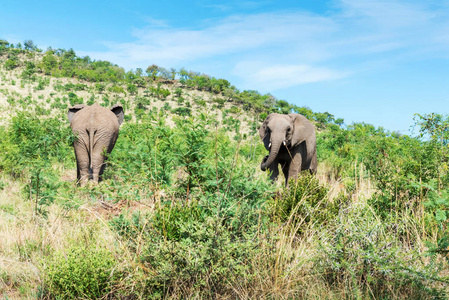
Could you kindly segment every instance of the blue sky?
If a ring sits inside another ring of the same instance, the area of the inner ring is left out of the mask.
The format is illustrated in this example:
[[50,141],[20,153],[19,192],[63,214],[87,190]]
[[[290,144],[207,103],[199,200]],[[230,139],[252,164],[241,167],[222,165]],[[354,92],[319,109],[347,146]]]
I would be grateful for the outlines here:
[[73,48],[79,56],[89,55],[93,59],[108,60],[129,70],[154,64],[167,68],[184,68],[227,79],[240,90],[252,89],[301,106],[307,106],[318,112],[327,112],[344,119],[346,124],[365,122],[394,131],[410,133],[414,113],[435,113],[445,114],[449,113],[449,0],[389,1],[349,0],[315,1],[295,0],[280,1],[270,0],[252,1],[238,0],[208,1],[204,0],[182,1],[84,1],[20,1],[2,0],[0,6],[0,37],[14,43],[30,39],[41,48]]

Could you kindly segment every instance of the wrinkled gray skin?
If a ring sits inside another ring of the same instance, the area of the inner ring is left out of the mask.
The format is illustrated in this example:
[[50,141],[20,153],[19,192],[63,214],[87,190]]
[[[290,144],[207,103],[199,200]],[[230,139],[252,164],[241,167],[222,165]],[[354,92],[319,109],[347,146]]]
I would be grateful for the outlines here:
[[278,164],[281,166],[285,179],[285,185],[288,186],[288,180],[291,178],[297,179],[298,173],[303,170],[309,170],[312,174],[316,173],[317,167],[316,141],[315,128],[305,117],[299,114],[289,114],[287,115],[272,113],[265,120],[259,130],[259,134],[263,142],[266,149],[271,152],[264,158],[261,164],[262,171],[269,169],[271,174],[270,180],[275,181],[279,174]]
[[119,133],[119,128],[124,118],[123,106],[115,105],[110,110],[93,103],[93,106],[76,105],[68,109],[68,117],[72,131],[76,137],[74,143],[74,147],[77,164],[77,179],[81,186],[85,186],[90,178],[95,182],[101,181],[101,176],[105,168],[105,163],[106,155],[112,151]]

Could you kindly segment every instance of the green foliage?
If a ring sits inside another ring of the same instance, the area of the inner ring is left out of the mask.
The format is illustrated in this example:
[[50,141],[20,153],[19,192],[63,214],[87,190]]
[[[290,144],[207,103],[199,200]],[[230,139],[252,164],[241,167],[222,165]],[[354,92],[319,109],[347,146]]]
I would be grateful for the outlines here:
[[17,57],[14,57],[7,59],[4,64],[4,68],[7,70],[12,70],[18,67],[19,66],[19,62]]
[[194,101],[196,104],[202,107],[206,107],[206,101],[202,99],[196,98],[195,97]]
[[[125,94],[126,94],[125,89],[124,91],[123,87],[114,85],[115,86],[110,87],[109,90],[110,91],[114,93],[120,94],[118,93]],[[99,88],[101,89],[102,86],[100,84]]]
[[34,63],[32,62],[28,62],[27,61],[25,70],[22,72],[21,77],[27,79],[32,79],[33,76],[36,71],[36,67]]
[[182,93],[182,89],[178,87],[177,89],[176,87],[174,94],[176,95],[174,96],[181,97]]
[[81,104],[83,103],[83,99],[79,97],[74,93],[73,92],[69,92],[68,94],[68,98],[71,106],[74,106],[76,104]]
[[172,112],[180,116],[191,116],[191,109],[190,109],[186,107],[179,107],[177,108],[172,110]]
[[[334,225],[326,232],[326,236],[320,239],[320,247],[323,252],[324,256],[317,259],[315,263],[315,269],[323,274],[329,286],[338,287],[337,291],[352,295],[358,298],[368,295],[377,299],[385,299],[390,297],[393,293],[417,299],[434,298],[440,298],[444,292],[437,284],[439,280],[446,281],[438,276],[438,265],[433,261],[426,263],[421,261],[422,254],[416,248],[410,248],[394,239],[394,236],[386,234],[389,226],[398,226],[398,224],[381,221],[369,206],[362,204],[355,204],[344,209],[330,220]],[[416,263],[409,264],[410,260]]]
[[206,128],[207,124],[206,116],[202,114],[198,119],[190,118],[185,120],[177,119],[177,126],[181,140],[179,147],[179,160],[185,169],[187,175],[185,180],[183,180],[182,185],[185,186],[187,193],[189,196],[190,189],[198,185],[203,179],[204,174],[203,170],[204,166],[204,160],[206,156],[207,143],[206,139],[209,133]]
[[38,84],[35,88],[35,90],[44,90],[46,86],[49,86],[50,82],[50,80],[48,79],[43,78],[39,78],[38,80]]
[[52,163],[57,161],[62,162],[72,155],[71,143],[72,139],[71,131],[57,118],[53,118],[41,119],[30,113],[18,113],[17,117],[13,117],[10,127],[2,132],[2,136],[7,139],[2,139],[0,143],[0,148],[5,154],[0,162],[1,169],[14,175],[27,178],[28,184],[24,186],[23,191],[25,196],[33,202],[33,206],[35,213],[46,216],[46,207],[53,202],[58,193],[61,183],[57,174],[51,167]]
[[175,241],[179,241],[188,237],[189,232],[194,232],[195,228],[187,229],[183,227],[187,226],[191,226],[197,223],[201,223],[205,221],[206,215],[202,210],[202,209],[196,202],[189,205],[180,205],[172,202],[171,205],[162,205],[162,207],[156,210],[152,219],[152,224],[159,234],[164,237],[164,239]]
[[44,274],[44,293],[52,298],[65,299],[95,299],[103,297],[112,292],[115,281],[119,279],[121,275],[116,268],[116,259],[110,251],[104,248],[97,248],[94,245],[90,246],[73,246],[65,252],[56,252],[45,265]]
[[111,221],[110,225],[128,247],[138,255],[138,263],[144,266],[140,275],[134,274],[140,278],[140,296],[145,297],[159,297],[180,288],[184,290],[195,289],[204,296],[211,292],[223,293],[227,288],[227,282],[250,277],[252,272],[250,261],[257,255],[262,255],[260,245],[266,242],[259,235],[268,228],[268,219],[264,211],[264,205],[273,188],[265,178],[261,179],[254,176],[254,169],[246,167],[247,162],[244,157],[239,158],[236,146],[224,133],[211,131],[211,120],[205,116],[176,119],[177,128],[171,129],[163,123],[164,118],[151,112],[150,116],[142,118],[141,122],[124,127],[120,134],[120,138],[111,157],[116,175],[121,178],[132,178],[134,183],[144,180],[152,185],[162,185],[171,192],[156,203],[153,213],[123,213]]
[[[165,125],[164,118],[158,118],[152,114],[141,118],[142,123],[127,124],[127,126],[121,129],[120,136],[110,158],[110,163],[119,162],[123,169],[118,169],[118,176],[128,179],[128,174],[142,174],[147,181],[168,184],[171,182],[171,178],[174,168],[176,158],[173,152],[174,132],[171,128]],[[156,120],[156,124],[152,123]]]
[[179,288],[186,290],[194,288],[198,290],[200,294],[205,296],[210,293],[223,293],[227,286],[226,282],[250,275],[249,259],[258,252],[256,245],[251,238],[251,234],[244,233],[241,238],[233,237],[231,232],[212,219],[204,220],[205,215],[201,211],[196,204],[188,205],[174,204],[163,206],[155,211],[153,218],[138,217],[134,214],[133,221],[120,217],[112,221],[113,226],[121,233],[136,231],[143,240],[144,249],[141,253],[140,262],[144,267],[141,275],[142,293],[146,297],[158,297],[168,294]]
[[71,145],[72,139],[72,134],[69,128],[58,118],[40,118],[32,113],[20,112],[13,118],[11,124],[6,134],[7,139],[2,140],[2,145],[17,150],[10,152],[5,152],[7,160],[12,164],[3,165],[2,168],[10,170],[19,170],[34,163],[39,163],[39,161],[50,162],[54,160],[63,161],[72,153]]
[[127,87],[128,92],[132,95],[136,94],[138,89],[137,90],[137,86],[133,84],[128,84]]
[[54,68],[56,68],[58,63],[56,58],[53,54],[52,51],[47,51],[43,57],[42,60],[40,67],[43,69],[45,75],[51,75]]
[[149,93],[154,96],[158,98],[163,100],[167,98],[170,94],[170,91],[167,89],[161,87],[161,84],[158,84],[156,88],[150,86],[149,89]]
[[[142,288],[142,294],[149,296],[164,295],[180,288],[184,290],[195,289],[205,296],[209,293],[222,293],[227,290],[227,282],[236,281],[240,278],[250,278],[252,271],[250,261],[254,256],[262,255],[260,245],[265,241],[259,238],[260,232],[266,230],[261,204],[266,196],[260,195],[263,186],[236,174],[236,181],[229,184],[236,191],[224,196],[216,195],[217,186],[211,189],[212,193],[199,200],[183,201],[172,200],[159,203],[151,215],[146,215],[135,213],[130,216],[121,215],[110,221],[111,226],[128,244],[133,251],[139,251],[139,263],[144,266],[141,276]],[[226,191],[227,181],[222,192]],[[196,193],[190,195],[195,198]]]
[[24,41],[24,49],[26,50],[33,51],[37,50],[37,46],[35,45],[33,41],[28,39]]
[[274,219],[279,221],[292,223],[296,225],[298,222],[303,223],[310,223],[312,220],[319,225],[324,222],[333,218],[337,215],[339,208],[339,204],[338,199],[332,203],[328,203],[327,195],[328,191],[326,187],[320,185],[318,181],[313,175],[304,172],[299,176],[297,181],[291,180],[289,188],[284,190],[281,196],[273,200],[271,207]]

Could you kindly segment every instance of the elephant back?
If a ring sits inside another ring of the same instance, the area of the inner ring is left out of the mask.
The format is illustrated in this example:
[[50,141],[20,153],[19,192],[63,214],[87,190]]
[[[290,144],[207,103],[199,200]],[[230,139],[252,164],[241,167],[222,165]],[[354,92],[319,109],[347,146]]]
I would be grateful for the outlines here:
[[95,130],[103,130],[118,131],[120,125],[116,115],[112,111],[97,104],[90,106],[85,106],[74,114],[70,121],[73,131],[78,131],[86,129]]

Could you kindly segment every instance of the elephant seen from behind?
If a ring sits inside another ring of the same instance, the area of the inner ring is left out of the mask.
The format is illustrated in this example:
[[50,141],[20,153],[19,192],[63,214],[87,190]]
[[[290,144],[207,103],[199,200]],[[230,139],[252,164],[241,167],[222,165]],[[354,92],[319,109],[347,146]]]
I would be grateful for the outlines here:
[[106,157],[113,149],[119,134],[119,128],[124,119],[124,112],[121,105],[114,105],[110,110],[97,104],[89,106],[81,104],[69,108],[68,113],[68,118],[72,131],[75,136],[74,147],[77,165],[77,179],[81,186],[85,186],[90,178],[95,182],[101,181],[101,177],[105,168],[105,163]]
[[292,178],[296,179],[300,171],[305,170],[309,170],[312,174],[316,173],[317,167],[316,137],[314,125],[302,115],[293,113],[288,115],[275,113],[271,113],[265,120],[259,130],[259,134],[264,144],[265,148],[269,151],[269,155],[265,156],[261,164],[262,171],[269,169],[271,173],[270,179],[275,181],[279,174],[279,170],[278,165],[280,165],[285,178],[285,185],[288,186],[288,180]]

